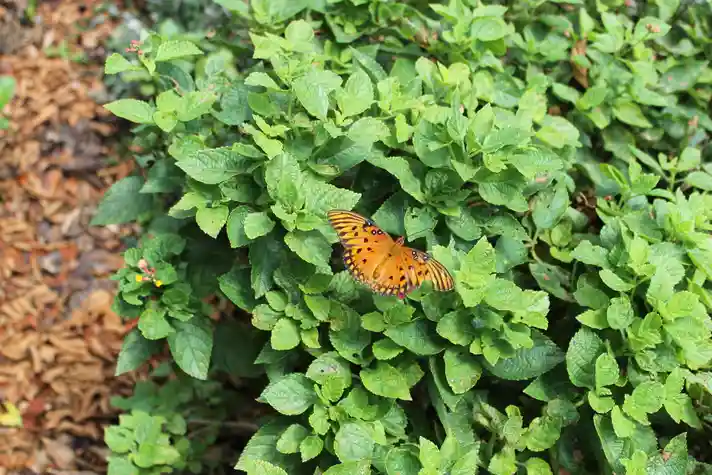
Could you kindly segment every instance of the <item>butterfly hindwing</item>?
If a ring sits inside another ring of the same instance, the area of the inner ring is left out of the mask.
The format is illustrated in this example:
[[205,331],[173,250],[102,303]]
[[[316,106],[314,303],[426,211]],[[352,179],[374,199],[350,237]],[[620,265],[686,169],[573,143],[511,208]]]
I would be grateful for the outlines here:
[[453,278],[443,264],[434,259],[426,253],[417,249],[405,248],[406,252],[405,255],[410,257],[416,264],[412,264],[416,271],[416,276],[418,279],[418,285],[421,285],[423,281],[428,280],[432,282],[435,289],[439,291],[448,291],[452,289],[454,285]]

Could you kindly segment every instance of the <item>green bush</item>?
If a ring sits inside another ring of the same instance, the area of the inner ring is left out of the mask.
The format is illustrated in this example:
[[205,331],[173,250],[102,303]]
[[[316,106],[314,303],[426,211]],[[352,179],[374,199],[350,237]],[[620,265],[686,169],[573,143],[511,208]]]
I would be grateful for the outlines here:
[[[190,41],[149,34],[127,54],[108,57],[106,73],[126,75],[139,71],[158,93],[147,102],[128,97],[105,105],[113,113],[136,124],[134,142],[142,172],[111,187],[93,220],[98,225],[139,221],[146,231],[139,245],[126,252],[114,309],[124,317],[139,319],[119,355],[117,374],[133,370],[167,347],[175,371],[168,390],[155,385],[117,403],[127,414],[105,434],[111,452],[110,473],[202,472],[216,466],[207,454],[219,438],[220,424],[210,425],[209,438],[199,420],[232,420],[236,382],[270,412],[240,454],[235,469],[252,474],[492,474],[712,473],[710,452],[712,260],[712,163],[709,158],[712,8],[704,2],[536,1],[484,5],[475,0],[452,0],[446,4],[384,1],[220,0],[235,16],[233,28],[200,43],[211,45],[207,54]],[[327,211],[351,208],[445,264],[455,278],[455,290],[436,293],[429,282],[403,299],[375,295],[344,270],[338,237],[325,218]],[[251,54],[244,56],[244,28],[249,28]]]

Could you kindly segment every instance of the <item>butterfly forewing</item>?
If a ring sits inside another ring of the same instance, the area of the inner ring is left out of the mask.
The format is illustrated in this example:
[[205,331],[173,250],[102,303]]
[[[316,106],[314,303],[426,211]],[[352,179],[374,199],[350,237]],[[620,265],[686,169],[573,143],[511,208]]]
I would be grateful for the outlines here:
[[358,280],[371,286],[378,277],[375,272],[388,256],[390,250],[395,244],[391,237],[369,220],[355,213],[348,211],[335,210],[328,213],[329,222],[335,230],[345,250],[344,255],[344,263],[351,274]]

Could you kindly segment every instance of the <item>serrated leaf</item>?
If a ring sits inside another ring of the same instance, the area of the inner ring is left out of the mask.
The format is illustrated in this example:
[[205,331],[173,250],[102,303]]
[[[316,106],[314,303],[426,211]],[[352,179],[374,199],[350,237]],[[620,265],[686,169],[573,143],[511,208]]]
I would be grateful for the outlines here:
[[628,297],[611,298],[610,305],[607,310],[607,319],[608,323],[611,328],[621,330],[626,328],[633,322],[635,315],[630,301]]
[[455,394],[461,394],[466,392],[473,388],[481,377],[482,369],[475,356],[461,349],[453,349],[451,348],[446,350],[443,356],[445,369],[445,373],[448,383]]
[[407,381],[403,373],[389,364],[381,361],[378,361],[373,368],[366,368],[361,370],[360,375],[364,387],[374,394],[385,397],[412,401]]
[[298,255],[301,259],[314,265],[324,272],[330,274],[331,272],[328,262],[332,252],[332,247],[320,232],[314,231],[304,232],[306,231],[291,231],[284,237],[284,241],[290,249]]
[[592,331],[586,328],[580,328],[570,341],[566,356],[566,364],[569,377],[572,383],[577,386],[593,389],[595,386],[595,362],[600,354],[604,352],[604,345],[600,338]]
[[146,124],[154,124],[153,115],[155,111],[155,108],[146,102],[134,99],[120,99],[103,105],[105,108],[117,116],[135,123]]
[[168,344],[172,357],[180,368],[189,375],[197,379],[206,380],[208,374],[213,346],[213,330],[211,324],[204,318],[194,318],[186,322],[176,321],[172,324],[176,331],[168,336]]
[[259,400],[266,402],[276,410],[282,414],[289,415],[296,415],[304,413],[318,399],[313,389],[314,383],[304,375],[299,373],[291,373],[280,378],[270,383],[260,395]]
[[271,340],[270,340],[272,348],[279,351],[285,351],[290,350],[298,346],[301,340],[300,337],[299,329],[295,321],[290,318],[280,318],[275,324],[271,332]]
[[329,94],[340,86],[342,81],[340,77],[331,71],[318,70],[312,67],[305,75],[298,78],[293,82],[293,89],[298,100],[310,114],[322,120],[326,120],[329,103]]
[[154,60],[157,62],[164,61],[170,61],[174,59],[203,54],[202,50],[190,41],[182,40],[170,40],[163,42],[158,46]]
[[608,257],[608,250],[600,246],[594,245],[589,240],[582,240],[571,253],[571,256],[579,261],[590,265],[594,265],[603,268],[609,268]]
[[222,205],[210,208],[199,208],[196,214],[196,222],[202,231],[211,237],[216,238],[222,228],[226,223],[228,218],[229,210],[227,206]]
[[514,355],[512,357],[500,359],[495,365],[485,362],[485,366],[488,371],[497,377],[508,380],[522,380],[534,378],[543,374],[549,371],[565,359],[563,351],[553,342],[547,337],[536,330],[532,330],[531,335],[534,345],[530,348],[520,348],[514,351]]
[[232,177],[242,173],[247,173],[254,165],[254,159],[244,156],[228,147],[199,150],[182,159],[177,161],[176,165],[184,171],[192,178],[202,183],[209,184],[217,184],[227,180]]
[[373,86],[371,80],[363,70],[359,69],[348,78],[343,88],[337,95],[337,101],[340,109],[344,117],[357,115],[368,109],[372,104],[374,97]]
[[[112,53],[106,60],[105,64],[104,73],[107,74],[117,74],[122,72],[131,70],[138,69],[138,67],[134,65],[120,54],[118,53]],[[0,98],[0,106],[3,105],[2,98]]]
[[384,332],[385,335],[401,346],[418,355],[433,355],[441,352],[444,348],[442,340],[435,333],[434,328],[430,327],[425,320],[418,320],[413,322],[400,325],[390,328]]
[[366,460],[370,459],[373,453],[375,442],[364,422],[347,422],[340,426],[334,437],[334,450],[340,461],[344,462]]
[[244,217],[243,226],[244,233],[247,239],[253,240],[265,235],[269,234],[274,227],[275,223],[266,212],[258,212],[254,213],[249,213]]
[[140,189],[144,186],[144,181],[142,177],[136,176],[130,176],[122,179],[113,184],[106,192],[90,224],[93,226],[113,224],[121,224],[130,222],[135,220],[145,213],[151,210],[153,203],[153,199],[151,195],[140,193]]
[[158,342],[146,339],[138,329],[134,329],[125,336],[120,352],[118,356],[115,373],[115,377],[122,374],[136,369],[153,355],[160,351],[160,345]]

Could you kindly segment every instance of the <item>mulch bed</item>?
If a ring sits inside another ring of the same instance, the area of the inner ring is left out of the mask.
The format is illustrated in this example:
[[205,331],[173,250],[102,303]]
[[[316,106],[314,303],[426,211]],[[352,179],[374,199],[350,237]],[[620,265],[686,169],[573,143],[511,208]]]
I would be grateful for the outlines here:
[[[105,471],[103,428],[116,417],[108,402],[111,395],[126,394],[133,385],[133,376],[114,377],[116,357],[128,327],[111,310],[114,285],[109,276],[123,265],[121,254],[124,239],[134,231],[130,226],[89,227],[88,223],[107,187],[130,172],[133,164],[113,158],[110,138],[116,131],[109,113],[96,103],[106,96],[101,83],[103,51],[102,43],[116,27],[109,18],[97,23],[93,7],[99,3],[85,0],[66,0],[40,3],[34,25],[21,25],[22,4],[0,1],[0,75],[13,75],[18,83],[15,98],[3,113],[11,122],[10,131],[0,131],[0,402],[6,406],[0,408],[0,475],[15,473],[101,473]],[[70,52],[69,58],[53,57],[52,51],[64,43]],[[74,53],[79,53],[87,60],[76,63]],[[79,31],[93,19],[95,26]],[[12,415],[17,408],[22,420]]]

